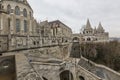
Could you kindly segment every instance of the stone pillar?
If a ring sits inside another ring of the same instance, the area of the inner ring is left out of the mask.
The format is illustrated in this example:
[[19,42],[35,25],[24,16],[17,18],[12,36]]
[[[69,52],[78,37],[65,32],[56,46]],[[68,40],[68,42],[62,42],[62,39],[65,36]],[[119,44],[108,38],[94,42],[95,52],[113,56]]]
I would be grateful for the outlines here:
[[32,32],[32,20],[29,20],[29,33],[31,36]]
[[10,33],[13,34],[14,32],[14,15],[15,14],[11,13],[11,17],[10,26]]
[[[1,32],[3,29],[3,16],[1,16],[0,24],[1,22],[0,28]],[[1,15],[2,15],[2,14],[1,13]]]
[[21,34],[25,35],[24,34],[24,18],[22,14],[20,19],[21,23],[21,31],[20,29]]

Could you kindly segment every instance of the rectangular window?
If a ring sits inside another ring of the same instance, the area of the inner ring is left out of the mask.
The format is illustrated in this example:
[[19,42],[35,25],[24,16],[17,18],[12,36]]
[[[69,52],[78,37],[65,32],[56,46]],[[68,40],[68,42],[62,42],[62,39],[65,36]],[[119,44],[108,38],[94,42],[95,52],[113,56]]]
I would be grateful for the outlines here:
[[24,32],[27,32],[27,22],[28,21],[24,20]]
[[20,20],[18,19],[16,19],[16,32],[20,32]]

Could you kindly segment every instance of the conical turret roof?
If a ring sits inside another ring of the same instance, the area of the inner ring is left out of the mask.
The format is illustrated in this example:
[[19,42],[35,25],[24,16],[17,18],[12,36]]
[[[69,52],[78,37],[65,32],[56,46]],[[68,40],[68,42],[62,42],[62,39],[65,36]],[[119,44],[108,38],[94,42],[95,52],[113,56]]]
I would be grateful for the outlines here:
[[104,30],[101,24],[101,22],[100,22],[97,29],[98,32],[104,32]]
[[89,19],[87,19],[87,23],[85,28],[88,29],[92,29]]

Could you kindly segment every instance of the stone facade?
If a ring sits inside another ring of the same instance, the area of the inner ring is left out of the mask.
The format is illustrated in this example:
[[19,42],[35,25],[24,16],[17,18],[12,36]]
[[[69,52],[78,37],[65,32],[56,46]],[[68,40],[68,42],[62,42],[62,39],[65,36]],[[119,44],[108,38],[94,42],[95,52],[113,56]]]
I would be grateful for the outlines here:
[[[93,29],[90,24],[89,20],[87,21],[87,25],[82,28],[82,32],[79,34],[72,34],[72,30],[66,25],[60,21],[58,20],[53,21],[49,22],[48,21],[38,22],[34,19],[33,15],[33,11],[32,9],[26,0],[1,0],[0,3],[0,52],[8,51],[12,51],[1,54],[4,56],[6,56],[6,60],[8,55],[14,55],[16,64],[16,76],[17,80],[114,80],[112,79],[119,80],[120,78],[120,74],[104,66],[100,65],[98,65],[84,58],[80,55],[80,43],[78,42],[96,41],[100,42],[107,41],[109,37],[107,32],[105,32],[101,24],[100,23],[98,29]],[[6,64],[0,64],[0,69],[2,68],[1,66],[6,67]],[[72,39],[75,44],[71,43]],[[74,54],[79,54],[79,57]],[[101,76],[101,74],[105,74]],[[1,73],[0,76],[1,78]]]
[[95,29],[92,28],[90,22],[88,18],[87,23],[87,24],[82,27],[80,31],[80,34],[73,34],[73,39],[77,38],[78,40],[79,38],[79,42],[108,42],[109,40],[109,34],[107,31],[106,33],[102,25],[101,24],[100,22],[97,29],[95,26]]
[[[8,44],[5,46],[8,47],[8,50],[22,49],[27,48],[28,44],[28,43],[32,37],[36,38],[40,37],[34,33],[37,32],[33,30],[35,30],[37,26],[34,24],[38,24],[37,23],[34,18],[33,15],[33,11],[26,0],[22,1],[16,0],[18,1],[8,0],[2,0],[0,3],[1,10],[0,17],[0,23],[1,21],[0,28],[0,35],[6,35],[8,39],[7,42]],[[32,40],[35,41],[40,41],[38,40]]]
[[[72,31],[68,26],[64,24],[60,21],[58,20],[50,22],[46,21],[40,22],[40,23],[35,20],[33,16],[33,11],[32,9],[26,0],[1,0],[0,3],[0,41],[0,52],[6,51],[17,50],[33,48],[39,48],[37,47],[47,46],[58,45],[60,42],[60,44],[69,43],[70,39],[72,35]],[[1,45],[6,44],[3,46]]]

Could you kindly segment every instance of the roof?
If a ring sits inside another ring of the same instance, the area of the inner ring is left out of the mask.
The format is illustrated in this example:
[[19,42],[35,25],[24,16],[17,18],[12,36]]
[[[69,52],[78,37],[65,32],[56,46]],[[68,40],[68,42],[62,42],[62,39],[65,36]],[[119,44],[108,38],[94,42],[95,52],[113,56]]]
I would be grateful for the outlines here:
[[97,31],[104,31],[103,26],[102,28],[101,21],[98,26]]
[[85,29],[92,29],[89,19],[88,18],[87,23],[85,27]]
[[49,22],[49,24],[58,23],[58,24],[62,24],[68,28],[72,31],[72,29],[65,24],[63,23],[59,20],[57,20]]

